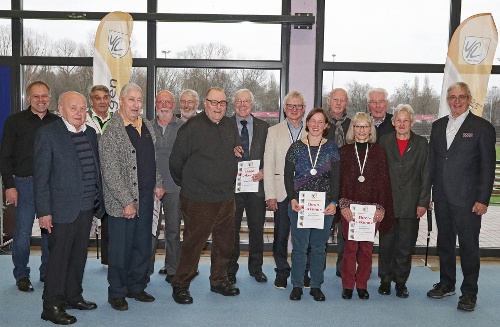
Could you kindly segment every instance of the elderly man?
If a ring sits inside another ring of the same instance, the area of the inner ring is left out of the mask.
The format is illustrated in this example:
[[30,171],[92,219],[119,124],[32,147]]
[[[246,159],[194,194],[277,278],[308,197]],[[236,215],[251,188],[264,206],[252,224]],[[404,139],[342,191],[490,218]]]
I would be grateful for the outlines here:
[[192,117],[196,115],[199,104],[199,97],[197,92],[191,89],[186,89],[181,92],[180,99],[180,105],[181,119],[185,122]]
[[253,181],[259,181],[259,188],[258,192],[252,193],[235,193],[236,208],[235,219],[235,237],[233,254],[228,269],[228,278],[230,283],[236,284],[236,276],[239,266],[237,261],[240,255],[240,231],[243,214],[245,210],[249,232],[249,246],[248,269],[250,274],[258,282],[267,282],[267,276],[262,272],[263,258],[263,237],[266,207],[263,186],[263,160],[265,145],[269,124],[266,122],[251,115],[254,98],[252,93],[247,89],[239,89],[234,96],[234,103],[235,113],[234,117],[241,140],[242,148],[243,152],[242,157],[244,161],[253,160],[260,160],[260,169],[258,173],[253,176]]
[[[109,110],[110,101],[109,90],[105,85],[96,85],[91,88],[89,96],[89,101],[91,108],[87,111],[86,124],[95,130],[99,139],[111,119],[112,114]],[[101,264],[105,267],[107,267],[109,262],[108,255],[109,238],[108,229],[108,216],[106,212],[101,219]]]
[[[290,266],[288,262],[288,239],[290,232],[290,221],[288,215],[288,208],[289,200],[287,197],[284,182],[284,175],[285,156],[291,144],[303,137],[307,134],[303,128],[303,119],[306,107],[305,100],[302,94],[296,91],[292,91],[285,96],[283,103],[283,108],[286,118],[278,124],[269,128],[265,146],[264,161],[264,188],[267,205],[274,213],[274,229],[273,254],[276,265],[276,275],[274,286],[279,289],[285,289],[287,286],[287,280],[290,275]],[[305,279],[309,279],[306,273]]]
[[171,283],[173,287],[173,299],[180,304],[191,304],[193,300],[189,291],[191,280],[195,277],[201,253],[211,233],[213,246],[211,257],[210,291],[227,296],[239,295],[239,289],[228,282],[227,269],[233,251],[234,239],[234,220],[235,210],[234,189],[237,172],[237,161],[233,149],[241,143],[235,121],[225,116],[227,102],[224,90],[214,86],[207,91],[204,101],[205,111],[192,118],[179,129],[170,158],[170,172],[175,183],[181,187],[180,199],[182,216],[184,221],[184,235],[179,262],[176,273]]
[[[178,130],[184,122],[174,116],[175,102],[174,95],[170,92],[165,90],[158,93],[155,100],[157,118],[153,121],[153,127],[157,138],[155,146],[158,168],[163,180],[163,188],[167,191],[162,199],[162,203],[165,221],[164,236],[165,234],[165,254],[164,267],[160,269],[160,274],[166,274],[165,280],[170,283],[176,271],[179,259],[180,249],[180,225],[181,223],[179,197],[180,187],[175,184],[170,174],[169,159]],[[158,221],[158,228],[156,236],[153,239],[153,248],[149,273],[152,274],[154,269],[155,252],[158,242],[158,236],[161,229],[161,221]]]
[[387,113],[388,103],[388,99],[387,101],[388,94],[386,90],[382,88],[373,88],[368,91],[366,95],[367,101],[367,106],[374,121],[377,133],[377,143],[383,135],[388,134],[395,131],[394,125],[393,127],[392,122],[392,114]]
[[[5,189],[6,202],[16,205],[16,223],[12,246],[12,258],[14,266],[13,273],[19,290],[25,292],[34,291],[30,279],[30,270],[28,266],[30,253],[30,244],[35,214],[35,205],[33,185],[33,159],[35,135],[37,129],[58,119],[56,115],[49,112],[48,107],[50,103],[50,87],[40,80],[32,83],[27,87],[26,92],[29,106],[27,110],[12,114],[5,120],[0,151],[0,169]],[[42,230],[41,237],[41,246],[42,250],[40,272],[40,281],[44,281],[49,252],[46,233]]]
[[144,291],[147,285],[147,274],[151,258],[152,226],[154,198],[161,199],[165,191],[162,186],[162,180],[157,168],[155,153],[155,147],[156,135],[152,124],[140,116],[143,101],[141,88],[133,83],[129,83],[122,87],[119,98],[120,108],[113,116],[100,140],[100,150],[103,179],[103,185],[106,211],[109,215],[108,219],[109,229],[109,240],[108,301],[115,310],[123,311],[128,310],[128,304],[124,297],[134,298],[138,301],[145,302],[151,302],[155,300],[153,296]]
[[[343,88],[335,88],[330,93],[328,100],[329,113],[331,119],[329,132],[327,138],[335,142],[339,148],[346,144],[345,138],[351,121],[351,119],[347,118],[346,109],[348,105],[348,94]],[[336,275],[341,278],[341,271],[343,255],[345,243],[345,239],[343,237],[340,213],[336,215],[340,218],[335,220],[333,229],[337,231],[337,251],[338,255],[336,265]]]
[[447,98],[451,113],[433,122],[429,147],[430,178],[432,186],[432,199],[434,203],[436,223],[438,228],[437,249],[440,260],[440,280],[426,295],[438,299],[455,294],[456,272],[456,239],[458,234],[463,281],[461,287],[462,295],[458,303],[458,310],[473,311],[476,306],[480,265],[479,248],[479,236],[481,225],[481,218],[487,211],[494,181],[495,167],[495,129],[488,121],[476,116],[469,111],[472,98],[469,86],[462,82],[451,84],[447,91]]
[[43,311],[40,318],[59,324],[73,324],[77,318],[66,313],[65,309],[92,310],[98,306],[91,301],[85,301],[82,295],[82,282],[87,256],[90,229],[94,215],[101,217],[104,212],[97,138],[95,131],[85,125],[86,101],[82,94],[75,92],[65,92],[60,96],[58,108],[62,119],[39,129],[35,141],[34,159],[35,163],[34,174],[35,204],[40,227],[48,232],[50,258],[47,267],[46,280],[43,295]]
[[425,138],[416,134],[410,130],[414,123],[414,112],[411,106],[406,104],[401,104],[396,107],[392,121],[396,131],[383,136],[379,143],[386,151],[388,162],[395,216],[395,227],[393,231],[380,236],[380,242],[378,262],[378,269],[381,282],[379,289],[380,294],[388,296],[391,292],[391,281],[396,280],[396,295],[401,298],[407,298],[409,294],[406,284],[411,269],[412,255],[417,241],[420,218],[426,213],[430,198],[430,192],[428,158],[428,144]]

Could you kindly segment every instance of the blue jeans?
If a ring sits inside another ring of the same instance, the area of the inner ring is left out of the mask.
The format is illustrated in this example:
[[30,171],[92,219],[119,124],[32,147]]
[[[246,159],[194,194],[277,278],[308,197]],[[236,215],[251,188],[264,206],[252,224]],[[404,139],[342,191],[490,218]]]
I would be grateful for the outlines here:
[[[30,268],[28,267],[30,252],[32,229],[35,217],[34,190],[32,177],[20,177],[14,176],[15,186],[18,193],[18,201],[16,209],[16,223],[13,240],[12,254],[12,258],[14,266],[13,273],[16,280],[26,277],[30,277]],[[49,255],[47,235],[44,230],[41,234],[41,249],[42,251],[40,271],[40,277],[44,277]]]
[[332,225],[333,215],[325,215],[323,229],[307,228],[297,228],[298,213],[292,210],[291,205],[288,206],[288,214],[290,219],[292,243],[293,247],[292,251],[291,282],[293,286],[303,288],[304,284],[304,273],[306,269],[307,255],[308,246],[310,246],[310,276],[311,280],[310,285],[311,288],[320,288],[324,280],[324,268],[326,256],[326,246],[329,236],[329,232]]

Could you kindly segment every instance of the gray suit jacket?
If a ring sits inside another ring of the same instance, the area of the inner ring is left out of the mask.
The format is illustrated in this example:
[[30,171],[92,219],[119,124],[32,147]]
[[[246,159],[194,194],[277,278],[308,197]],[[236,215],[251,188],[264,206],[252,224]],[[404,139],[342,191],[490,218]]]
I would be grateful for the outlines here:
[[[68,130],[62,119],[40,128],[37,132],[35,139],[34,164],[34,188],[36,213],[38,217],[52,215],[53,223],[73,223],[80,213],[83,195],[83,174],[77,152]],[[95,208],[95,216],[101,218],[104,213],[104,204],[102,198],[102,188],[99,157],[96,132],[88,127],[85,132],[91,145],[97,172],[98,197]]]
[[396,131],[381,137],[379,143],[386,151],[388,161],[394,208],[395,218],[416,218],[416,206],[428,208],[430,199],[429,164],[428,166],[428,145],[427,140],[423,137],[411,132],[409,142],[403,155],[401,157],[396,138]]

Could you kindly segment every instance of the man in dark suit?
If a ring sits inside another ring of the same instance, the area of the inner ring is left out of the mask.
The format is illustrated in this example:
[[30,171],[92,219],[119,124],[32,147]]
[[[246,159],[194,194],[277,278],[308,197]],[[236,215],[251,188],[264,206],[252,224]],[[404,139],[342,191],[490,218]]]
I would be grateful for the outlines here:
[[388,103],[388,99],[387,101],[388,94],[386,90],[382,88],[373,88],[368,91],[366,95],[367,101],[367,107],[374,121],[377,133],[377,144],[383,135],[391,133],[395,130],[392,124],[392,114],[387,113]]
[[259,192],[237,193],[235,195],[236,208],[234,226],[235,224],[235,240],[233,253],[228,268],[228,279],[230,283],[236,284],[236,276],[239,266],[237,261],[240,255],[240,231],[243,211],[246,211],[247,222],[249,230],[249,246],[248,269],[250,274],[258,282],[267,282],[267,276],[262,272],[263,258],[263,237],[266,207],[263,185],[263,159],[265,147],[265,143],[269,126],[268,123],[251,115],[254,99],[253,94],[247,89],[239,89],[234,96],[234,105],[235,113],[234,117],[241,140],[242,157],[244,161],[253,160],[260,160],[260,169],[258,173],[253,176],[253,181],[259,181]]
[[35,138],[34,161],[34,177],[35,205],[40,227],[48,231],[49,254],[43,296],[43,311],[40,318],[59,324],[73,324],[77,318],[66,313],[65,309],[91,310],[97,307],[95,303],[83,300],[82,291],[82,280],[87,257],[90,230],[94,214],[99,218],[104,214],[99,158],[96,132],[85,125],[86,110],[86,101],[84,96],[76,92],[65,92],[60,96],[58,108],[62,118],[39,129]]
[[392,123],[397,131],[385,135],[381,138],[379,144],[386,150],[391,180],[391,185],[395,216],[395,226],[393,231],[380,236],[380,244],[378,262],[380,282],[379,293],[383,295],[389,295],[391,291],[391,281],[396,280],[396,295],[401,298],[407,298],[409,294],[406,284],[411,268],[412,255],[417,241],[420,218],[426,213],[430,198],[430,192],[428,158],[428,144],[425,138],[414,133],[410,129],[414,122],[414,112],[411,106],[406,104],[399,104],[396,109],[392,118]]
[[462,295],[458,303],[458,310],[473,311],[476,305],[480,265],[479,248],[479,236],[481,224],[481,216],[487,212],[494,180],[495,164],[495,129],[489,122],[468,111],[472,98],[469,86],[462,82],[451,84],[447,91],[447,100],[451,111],[450,115],[439,119],[433,123],[429,147],[430,176],[438,235],[437,242],[437,249],[440,260],[440,281],[426,294],[430,297],[438,299],[455,294],[456,272],[456,239],[458,234],[463,281],[461,287]]

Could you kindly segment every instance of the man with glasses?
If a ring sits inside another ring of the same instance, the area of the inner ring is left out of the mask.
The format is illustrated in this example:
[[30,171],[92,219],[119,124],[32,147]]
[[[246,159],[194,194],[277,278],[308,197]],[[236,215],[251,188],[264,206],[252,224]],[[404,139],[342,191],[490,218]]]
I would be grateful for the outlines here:
[[197,92],[191,89],[186,89],[181,92],[180,99],[180,105],[181,119],[185,122],[192,117],[196,115],[199,104],[199,96]]
[[237,159],[234,153],[234,148],[240,145],[240,137],[234,120],[225,116],[227,104],[226,96],[223,88],[213,87],[207,91],[204,101],[205,111],[192,118],[179,129],[169,161],[171,175],[175,183],[181,187],[180,194],[181,211],[184,222],[184,236],[177,270],[171,282],[175,302],[182,304],[191,304],[193,300],[189,291],[191,280],[195,277],[201,253],[211,233],[213,248],[211,254],[210,291],[227,296],[239,295],[239,289],[228,282],[227,269],[233,251],[234,241],[234,223],[235,207],[234,190],[237,171]]
[[253,181],[259,182],[259,188],[258,192],[236,193],[235,198],[236,206],[234,251],[228,267],[228,278],[230,283],[236,284],[236,276],[239,266],[237,261],[240,255],[240,231],[243,214],[245,210],[249,232],[249,245],[248,268],[249,273],[258,282],[267,282],[267,276],[262,272],[263,258],[263,250],[264,246],[263,237],[266,208],[263,185],[263,160],[265,143],[269,126],[268,123],[251,115],[254,98],[252,93],[247,89],[239,89],[234,96],[234,104],[235,114],[233,117],[236,122],[242,145],[242,157],[244,161],[253,160],[260,160],[260,169],[258,173],[253,176]]
[[382,88],[373,88],[368,91],[366,95],[367,101],[367,107],[374,121],[377,133],[377,144],[381,136],[388,134],[396,130],[392,124],[392,114],[387,113],[388,103],[388,99],[387,101],[388,94],[386,90]]
[[440,281],[427,293],[428,297],[438,299],[455,294],[456,272],[456,239],[458,234],[463,281],[461,287],[462,295],[458,303],[458,310],[473,311],[476,306],[480,265],[479,248],[479,236],[481,225],[481,216],[487,212],[495,175],[495,130],[491,123],[475,115],[469,110],[472,98],[469,86],[461,81],[451,85],[447,90],[447,97],[450,114],[435,121],[432,126],[429,148],[429,157],[430,177],[432,188],[432,199],[434,203],[436,223],[438,228],[437,247],[440,263]]
[[[291,144],[306,135],[305,129],[303,129],[303,119],[305,111],[305,100],[302,94],[296,91],[292,91],[284,97],[283,108],[286,119],[276,125],[269,128],[265,146],[264,161],[264,188],[267,205],[274,213],[274,227],[273,254],[276,265],[276,278],[273,286],[279,289],[285,289],[287,286],[287,280],[290,275],[290,266],[287,260],[288,256],[288,237],[290,233],[290,221],[288,217],[288,208],[289,200],[287,196],[284,184],[284,169],[286,153]],[[305,275],[306,282],[304,286],[307,287],[308,276]]]
[[[164,234],[165,238],[165,254],[164,267],[160,269],[159,274],[166,274],[165,280],[170,283],[176,271],[179,259],[180,247],[180,223],[181,225],[179,198],[180,187],[175,184],[171,176],[169,166],[169,159],[178,130],[184,122],[173,114],[176,105],[174,96],[168,89],[157,93],[155,102],[156,108],[156,118],[153,123],[153,127],[156,135],[155,151],[158,165],[158,169],[162,177],[163,183],[163,187],[166,192],[161,200],[162,204],[165,222]],[[156,234],[153,238],[152,247],[152,254],[148,276],[152,274],[154,270],[155,255],[158,242],[158,238],[161,228],[161,217],[158,221],[158,226]]]

